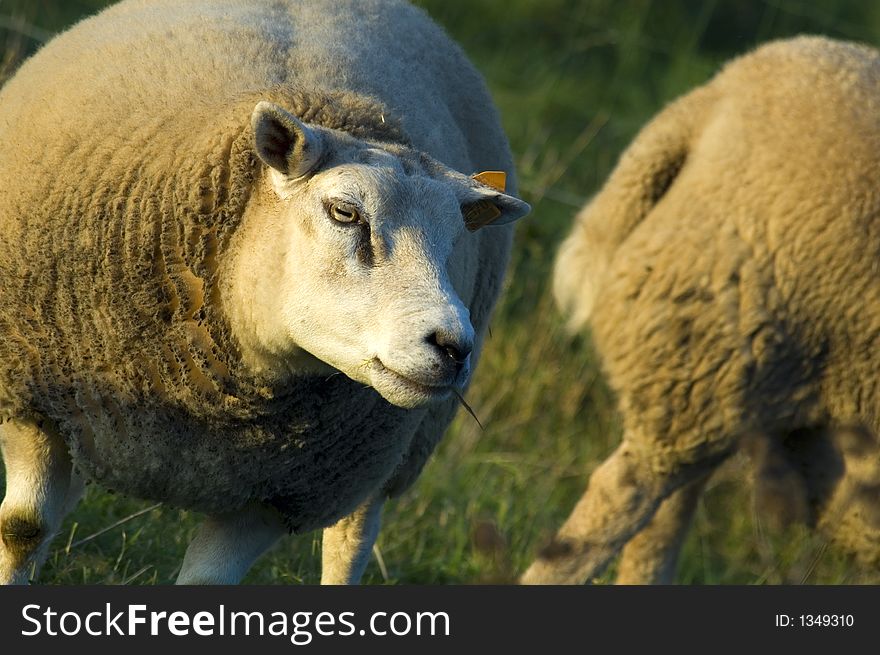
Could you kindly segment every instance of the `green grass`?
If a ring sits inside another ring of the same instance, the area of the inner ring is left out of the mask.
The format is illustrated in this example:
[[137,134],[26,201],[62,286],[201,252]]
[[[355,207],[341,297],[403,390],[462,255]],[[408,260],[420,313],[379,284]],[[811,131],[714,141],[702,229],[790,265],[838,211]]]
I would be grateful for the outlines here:
[[[533,214],[520,224],[506,291],[493,320],[492,333],[468,398],[486,430],[462,411],[414,489],[387,505],[377,551],[364,580],[369,583],[451,583],[508,581],[525,567],[538,547],[564,519],[584,489],[589,473],[615,446],[620,433],[613,400],[599,372],[587,337],[567,337],[547,291],[552,259],[576,209],[601,185],[619,154],[641,125],[669,100],[709,78],[724,60],[768,39],[809,31],[876,43],[880,34],[880,3],[829,0],[699,1],[673,0],[484,0],[477,2],[419,1],[463,46],[489,82],[517,158],[522,194],[533,206]],[[680,580],[685,583],[880,583],[880,577],[861,572],[843,554],[802,529],[774,535],[763,527],[751,504],[747,462],[736,458],[715,477],[701,503],[681,561]],[[199,516],[162,507],[76,546],[77,542],[150,504],[107,494],[92,486],[78,509],[64,524],[40,580],[49,583],[166,583],[173,580]],[[0,2],[0,46],[9,60],[36,47],[39,39],[106,3],[100,1]],[[318,582],[320,542],[317,534],[287,539],[252,568],[247,583]]]

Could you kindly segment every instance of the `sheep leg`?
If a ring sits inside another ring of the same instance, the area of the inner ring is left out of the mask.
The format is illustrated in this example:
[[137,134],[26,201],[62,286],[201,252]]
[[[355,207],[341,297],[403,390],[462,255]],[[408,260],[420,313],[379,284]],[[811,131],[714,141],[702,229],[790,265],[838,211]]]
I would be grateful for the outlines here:
[[287,533],[287,528],[278,512],[262,505],[254,504],[236,512],[208,517],[202,524],[187,549],[176,584],[181,585],[238,584],[257,558],[273,545],[279,538]]
[[[587,490],[553,540],[539,555],[520,580],[525,584],[577,584],[591,580],[600,574],[629,540],[650,521],[663,499],[682,485],[705,473],[709,462],[703,461],[691,466],[675,461],[664,462],[662,466],[654,466],[650,460],[639,454],[626,439],[615,452],[595,470],[590,479]],[[711,461],[713,468],[718,462]]]
[[0,510],[0,584],[27,584],[31,568],[35,576],[46,557],[48,546],[64,517],[75,506],[82,494],[83,480],[73,472],[70,455],[63,438],[43,421],[13,419],[4,424],[0,430],[0,445],[6,470],[6,491]]
[[321,584],[328,585],[355,584],[359,582],[368,563],[372,549],[378,535],[381,520],[382,500],[375,498],[367,501],[350,514],[323,531],[322,564],[322,573]]
[[674,492],[661,504],[650,523],[632,538],[626,545],[621,556],[616,582],[618,584],[670,584],[674,582],[679,553],[688,530],[699,498],[705,486],[708,475],[688,484]]

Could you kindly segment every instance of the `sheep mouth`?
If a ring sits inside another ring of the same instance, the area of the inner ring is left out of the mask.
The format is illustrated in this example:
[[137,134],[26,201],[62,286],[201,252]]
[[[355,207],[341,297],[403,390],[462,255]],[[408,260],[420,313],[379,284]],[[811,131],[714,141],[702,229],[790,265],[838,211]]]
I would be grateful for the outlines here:
[[449,383],[437,384],[431,384],[415,380],[384,365],[378,357],[374,357],[370,363],[372,383],[375,389],[390,402],[396,405],[409,408],[413,408],[448,397],[453,389]]

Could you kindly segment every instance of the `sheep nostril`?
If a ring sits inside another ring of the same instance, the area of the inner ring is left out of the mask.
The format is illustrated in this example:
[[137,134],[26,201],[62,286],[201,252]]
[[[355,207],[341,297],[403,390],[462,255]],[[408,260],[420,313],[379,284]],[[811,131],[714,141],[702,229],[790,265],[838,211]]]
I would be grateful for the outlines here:
[[426,339],[427,342],[432,344],[458,365],[464,364],[472,349],[471,344],[459,340],[445,332],[440,331],[430,334]]
[[467,355],[462,355],[461,351],[457,348],[453,346],[446,346],[444,349],[447,356],[449,357],[457,363],[463,363]]

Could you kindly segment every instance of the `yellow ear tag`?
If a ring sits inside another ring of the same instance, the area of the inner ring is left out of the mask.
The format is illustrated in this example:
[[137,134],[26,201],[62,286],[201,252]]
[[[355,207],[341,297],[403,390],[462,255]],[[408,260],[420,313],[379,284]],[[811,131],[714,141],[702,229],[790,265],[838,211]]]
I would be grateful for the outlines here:
[[480,183],[490,187],[500,192],[505,192],[506,186],[506,173],[503,171],[485,171],[473,175],[472,178],[473,179]]
[[469,231],[473,232],[495,221],[502,213],[500,209],[490,200],[478,200],[463,207],[463,216],[466,227]]
[[[464,219],[467,229],[472,232],[477,230],[495,221],[503,212],[489,199],[472,202],[463,208]],[[485,171],[473,175],[471,179],[502,193],[506,190],[506,173],[502,171]]]

